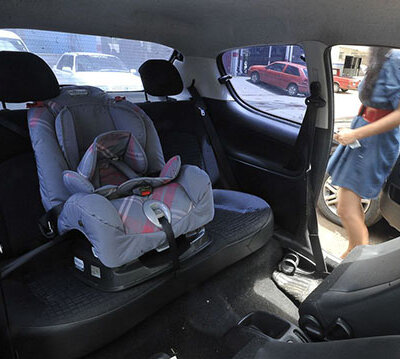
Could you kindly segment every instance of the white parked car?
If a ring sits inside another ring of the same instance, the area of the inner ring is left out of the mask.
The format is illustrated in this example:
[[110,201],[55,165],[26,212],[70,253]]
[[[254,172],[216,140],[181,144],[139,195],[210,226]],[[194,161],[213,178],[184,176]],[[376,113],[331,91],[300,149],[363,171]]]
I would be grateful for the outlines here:
[[101,88],[105,91],[139,91],[143,90],[142,82],[139,76],[135,74],[135,70],[129,70],[118,57],[111,55],[81,52],[69,52],[62,55],[53,69],[56,76],[61,84],[85,85],[89,85]]
[[5,30],[0,30],[0,51],[20,51],[27,52],[29,51],[27,47],[23,41],[18,35],[11,31]]

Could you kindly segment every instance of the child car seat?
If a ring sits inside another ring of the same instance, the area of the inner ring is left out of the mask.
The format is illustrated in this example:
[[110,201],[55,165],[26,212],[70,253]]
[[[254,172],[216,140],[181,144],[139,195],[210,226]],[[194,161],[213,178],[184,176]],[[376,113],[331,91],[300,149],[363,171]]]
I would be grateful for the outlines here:
[[[212,220],[214,213],[213,199],[210,179],[204,171],[194,166],[186,165],[181,167],[178,155],[165,164],[159,139],[151,120],[139,107],[121,98],[112,98],[99,89],[91,87],[65,86],[56,98],[32,104],[28,114],[29,129],[37,164],[43,205],[48,212],[53,208],[62,208],[58,217],[58,230],[61,235],[74,229],[82,232],[91,243],[94,254],[105,267],[114,268],[130,263],[145,253],[154,249],[167,246],[171,236],[175,238],[199,229]],[[75,264],[82,263],[76,257]]]

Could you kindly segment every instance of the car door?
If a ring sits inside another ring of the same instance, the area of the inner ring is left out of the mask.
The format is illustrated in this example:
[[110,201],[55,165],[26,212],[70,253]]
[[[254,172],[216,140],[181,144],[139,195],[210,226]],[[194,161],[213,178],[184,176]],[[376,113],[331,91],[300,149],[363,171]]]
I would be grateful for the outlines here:
[[380,207],[383,217],[387,220],[389,224],[395,228],[400,231],[400,157],[399,157],[389,176],[381,194]]
[[300,78],[300,72],[298,68],[294,66],[288,65],[287,65],[284,71],[282,78],[282,86],[283,88],[287,88],[290,83],[293,83],[299,86]]
[[281,82],[281,78],[282,72],[285,66],[284,64],[278,63],[274,63],[266,67],[266,71],[263,74],[261,80],[262,81],[273,86],[280,87]]
[[[219,59],[219,65],[222,75],[229,74],[233,77],[226,85],[236,101],[227,100],[207,99],[208,108],[218,134],[224,146],[242,191],[255,194],[265,199],[273,208],[276,225],[296,236],[297,231],[304,225],[306,190],[304,181],[305,165],[303,161],[295,161],[295,166],[290,165],[298,152],[296,145],[297,139],[306,110],[304,98],[300,97],[290,97],[281,91],[276,91],[271,88],[250,83],[245,77],[232,74],[224,63],[225,57],[227,64],[230,57],[226,52]],[[284,67],[283,58],[281,63],[274,63],[269,66],[270,71],[280,76]],[[318,138],[330,141],[331,133],[324,129],[318,129]],[[325,152],[327,159],[329,149]],[[295,59],[300,62],[300,58]]]

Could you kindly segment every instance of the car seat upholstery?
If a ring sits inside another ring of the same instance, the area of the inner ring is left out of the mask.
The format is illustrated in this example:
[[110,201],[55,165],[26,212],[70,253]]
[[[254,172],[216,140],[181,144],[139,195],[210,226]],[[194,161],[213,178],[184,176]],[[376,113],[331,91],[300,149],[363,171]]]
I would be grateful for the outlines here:
[[164,97],[171,100],[163,102],[161,101],[142,104],[141,106],[145,111],[149,113],[160,135],[160,139],[167,156],[171,156],[174,152],[182,153],[182,159],[183,163],[195,164],[205,170],[208,174],[214,186],[221,187],[221,177],[225,175],[219,170],[217,160],[208,135],[199,109],[192,100],[186,101],[176,101],[171,99],[171,96],[182,94],[184,87],[180,74],[174,65],[169,61],[157,59],[151,59],[143,63],[139,69],[145,92],[152,96]]
[[[58,228],[61,234],[74,229],[84,233],[93,246],[95,255],[107,267],[118,267],[134,260],[143,254],[164,244],[168,240],[162,227],[147,217],[142,209],[147,200],[163,202],[171,212],[171,224],[175,237],[198,229],[210,221],[214,214],[211,183],[205,172],[193,166],[180,166],[179,157],[175,157],[165,165],[159,140],[151,120],[140,108],[124,100],[114,100],[99,89],[88,87],[64,87],[57,97],[37,104],[28,111],[29,127],[37,163],[42,199],[46,210],[64,204],[58,222]],[[122,157],[126,161],[115,161],[116,153],[111,154],[112,165],[106,165],[104,153],[112,151],[111,147],[98,151],[107,137],[116,146],[122,148],[128,146]],[[90,175],[104,173],[108,171],[107,179],[100,175],[101,188],[95,188],[88,180],[95,180]],[[144,186],[150,187],[150,192],[146,195],[135,192]],[[99,160],[104,168],[98,170]],[[117,181],[123,177],[126,181]]]

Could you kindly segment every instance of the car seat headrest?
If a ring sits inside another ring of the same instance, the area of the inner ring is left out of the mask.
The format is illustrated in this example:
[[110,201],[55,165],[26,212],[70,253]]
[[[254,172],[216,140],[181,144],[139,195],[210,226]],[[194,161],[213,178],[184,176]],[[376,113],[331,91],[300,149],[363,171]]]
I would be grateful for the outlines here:
[[0,51],[0,101],[11,103],[16,103],[32,101],[40,101],[56,97],[60,94],[59,84],[53,72],[47,64],[39,56],[26,52]]
[[146,93],[152,96],[172,96],[181,93],[183,89],[183,83],[180,74],[174,65],[170,62],[166,60],[148,60],[142,64],[139,70],[144,88]]

